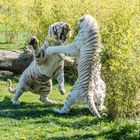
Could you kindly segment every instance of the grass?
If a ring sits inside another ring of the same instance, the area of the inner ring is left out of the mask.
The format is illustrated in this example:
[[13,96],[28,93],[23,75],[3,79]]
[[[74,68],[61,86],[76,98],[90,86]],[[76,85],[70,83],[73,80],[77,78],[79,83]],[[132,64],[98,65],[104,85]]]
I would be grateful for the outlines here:
[[6,26],[5,26],[1,24],[0,25],[0,50],[23,50],[23,49],[25,46],[26,45],[22,42],[20,37],[17,38],[17,42],[15,43],[13,43],[9,44],[11,43],[6,43],[6,39],[7,40],[6,37],[7,37],[8,38],[10,38],[10,35],[8,35],[6,36],[6,32]]
[[[13,106],[11,100],[13,95],[9,94],[7,90],[7,86],[6,79],[9,78],[13,81],[14,88],[17,83],[18,78],[19,77],[15,76],[10,77],[0,77],[0,92],[1,90],[0,99],[0,139],[5,140],[9,140],[7,139],[14,140],[77,140],[81,139],[96,140],[127,140],[140,140],[140,120],[136,119],[127,120],[119,119],[114,120],[107,117],[103,117],[102,119],[98,119],[92,116],[88,109],[86,105],[80,105],[78,108],[77,105],[72,108],[69,114],[65,115],[59,115],[54,113],[53,110],[56,108],[60,108],[63,106],[63,102],[67,95],[60,95],[56,83],[53,87],[53,90],[51,96],[50,94],[50,99],[56,100],[58,103],[58,105],[49,106],[41,103],[39,100],[39,96],[31,93],[30,92],[24,93],[20,99],[22,105],[18,106]],[[66,84],[66,94],[71,89],[71,85]]]
[[0,44],[0,50],[19,50],[19,49],[16,44]]

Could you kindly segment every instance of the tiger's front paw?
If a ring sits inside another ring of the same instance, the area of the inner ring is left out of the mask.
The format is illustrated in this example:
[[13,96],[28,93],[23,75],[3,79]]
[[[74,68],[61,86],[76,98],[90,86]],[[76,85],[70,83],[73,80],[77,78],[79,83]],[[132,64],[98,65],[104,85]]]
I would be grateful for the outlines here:
[[32,36],[31,39],[30,39],[28,44],[33,46],[34,50],[36,47],[37,49],[38,41],[35,36]]

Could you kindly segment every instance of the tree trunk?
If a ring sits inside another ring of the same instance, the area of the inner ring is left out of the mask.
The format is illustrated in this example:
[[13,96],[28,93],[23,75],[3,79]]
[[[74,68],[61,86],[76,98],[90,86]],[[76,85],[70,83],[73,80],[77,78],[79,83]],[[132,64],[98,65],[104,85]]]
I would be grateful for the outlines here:
[[[0,70],[9,71],[13,72],[15,74],[21,74],[29,65],[33,60],[34,59],[32,53],[28,53],[16,51],[0,51]],[[75,71],[77,71],[75,66],[74,59],[69,59],[69,57],[66,57],[65,64],[65,72],[68,73],[73,73],[73,75]]]
[[0,51],[0,70],[3,70],[10,71],[16,74],[21,74],[28,66],[33,60],[33,56],[30,52],[30,54],[25,54],[21,52],[11,51]]

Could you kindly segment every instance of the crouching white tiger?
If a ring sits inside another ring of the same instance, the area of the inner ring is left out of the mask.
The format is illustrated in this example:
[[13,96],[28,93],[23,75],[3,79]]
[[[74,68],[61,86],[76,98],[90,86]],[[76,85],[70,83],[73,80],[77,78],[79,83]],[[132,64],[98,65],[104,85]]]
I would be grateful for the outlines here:
[[87,103],[91,112],[99,117],[101,117],[98,111],[99,110],[101,110],[106,107],[104,107],[105,90],[106,87],[104,82],[101,78],[101,71],[100,54],[102,50],[102,49],[99,37],[99,30],[98,25],[94,17],[93,17],[89,15],[84,15],[86,16],[81,17],[79,21],[78,22],[78,34],[74,40],[70,45],[62,46],[51,47],[47,48],[46,53],[47,54],[59,53],[64,54],[68,56],[73,56],[77,58],[78,60],[78,77],[76,82],[72,88],[64,104],[64,107],[60,110],[56,110],[54,111],[61,114],[65,113],[68,113],[70,109],[73,104],[81,99],[84,99]]
[[34,37],[32,37],[29,43],[29,44],[33,46],[33,50],[34,60],[25,70],[22,74],[19,79],[19,82],[15,90],[12,89],[11,81],[9,79],[8,81],[9,85],[8,89],[10,93],[15,93],[13,100],[13,104],[19,105],[20,103],[18,100],[21,95],[26,91],[31,91],[35,93],[40,95],[40,99],[43,103],[52,104],[56,103],[56,102],[49,99],[48,96],[50,94],[52,87],[52,83],[51,79],[54,75],[57,79],[59,87],[59,91],[63,94],[65,93],[64,82],[64,61],[63,56],[58,54],[50,55],[45,55],[45,51],[49,45],[62,45],[70,35],[70,26],[66,23],[62,22],[58,22],[56,23],[55,23],[49,27],[48,35],[42,47],[40,48],[39,48],[37,39]]

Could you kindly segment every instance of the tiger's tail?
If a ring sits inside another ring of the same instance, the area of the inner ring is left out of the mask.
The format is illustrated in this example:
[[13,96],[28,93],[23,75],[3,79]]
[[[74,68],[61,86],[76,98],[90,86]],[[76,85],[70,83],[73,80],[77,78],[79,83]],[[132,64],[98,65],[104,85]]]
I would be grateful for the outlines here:
[[10,79],[7,80],[8,86],[8,91],[13,94],[15,94],[15,89],[12,88],[12,83]]

